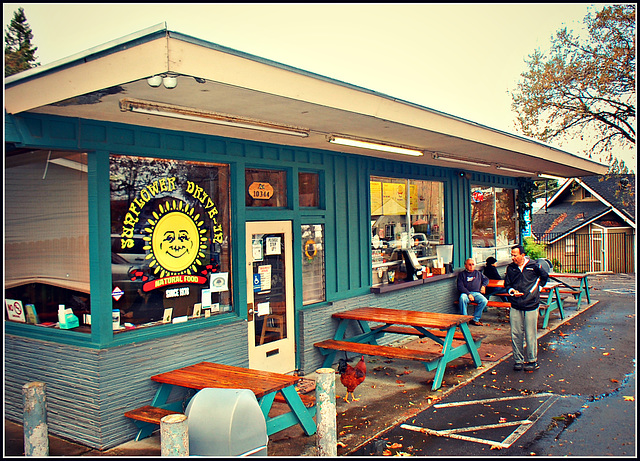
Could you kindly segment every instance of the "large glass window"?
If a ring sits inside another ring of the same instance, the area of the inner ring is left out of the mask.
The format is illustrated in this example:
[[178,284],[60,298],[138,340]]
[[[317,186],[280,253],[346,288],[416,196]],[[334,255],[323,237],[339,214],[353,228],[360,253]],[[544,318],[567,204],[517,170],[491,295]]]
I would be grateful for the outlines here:
[[[186,321],[232,310],[231,281],[229,202],[229,165],[112,155],[110,159],[112,264],[114,328],[119,330],[164,323]],[[115,320],[119,314],[119,328]]]
[[403,179],[372,176],[370,180],[372,246],[373,284],[384,283],[389,279],[390,272],[400,268],[403,257],[402,250],[413,249],[421,265],[428,267],[432,266],[432,261],[437,258],[436,246],[444,244],[444,187],[442,182]]
[[[87,193],[87,154],[44,151],[33,151],[25,154],[6,156],[5,161],[5,299],[6,303],[5,316],[6,320],[85,332],[90,332],[89,322],[90,306],[88,208]],[[75,319],[58,326],[58,311],[62,304]]]
[[324,225],[301,225],[302,237],[302,272],[303,294],[303,305],[325,301],[325,272],[324,249]]
[[489,256],[493,256],[499,261],[510,259],[510,247],[516,244],[517,232],[517,218],[515,206],[515,194],[513,189],[493,187],[484,187],[476,186],[471,189],[471,209],[473,257],[479,262],[485,261]]

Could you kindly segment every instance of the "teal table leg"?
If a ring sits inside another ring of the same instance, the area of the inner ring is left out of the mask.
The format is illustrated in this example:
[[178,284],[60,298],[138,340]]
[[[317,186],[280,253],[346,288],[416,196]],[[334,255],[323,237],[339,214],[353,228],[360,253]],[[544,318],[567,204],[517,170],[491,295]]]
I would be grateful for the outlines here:
[[443,357],[440,359],[436,369],[436,373],[433,381],[432,390],[434,391],[438,389],[441,385],[444,375],[445,370],[448,363],[451,360],[450,353],[452,346],[453,337],[455,332],[455,325],[448,330],[444,341],[444,345],[442,351]]
[[481,366],[482,362],[478,352],[476,344],[469,329],[468,323],[464,323],[459,326],[462,332],[466,343],[473,360],[474,364],[476,368]]

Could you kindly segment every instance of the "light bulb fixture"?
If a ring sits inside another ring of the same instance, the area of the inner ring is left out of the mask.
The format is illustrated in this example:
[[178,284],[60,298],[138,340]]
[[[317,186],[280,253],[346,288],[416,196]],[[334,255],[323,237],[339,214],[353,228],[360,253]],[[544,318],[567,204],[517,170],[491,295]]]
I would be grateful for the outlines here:
[[379,142],[377,141],[367,141],[359,139],[350,138],[334,135],[330,135],[327,139],[328,142],[341,145],[356,147],[404,155],[415,156],[422,156],[423,152],[416,149],[403,146]]
[[159,87],[162,83],[163,79],[161,75],[156,75],[151,77],[147,78],[147,82],[149,86],[154,87]]
[[537,175],[541,178],[563,181],[567,179],[564,177],[557,176],[545,174],[544,173],[540,173]]
[[528,175],[533,175],[536,173],[532,172],[518,169],[507,167],[502,166],[500,165],[496,165],[496,169],[501,170]]
[[177,77],[173,76],[166,76],[162,78],[163,85],[164,83],[165,88],[170,89],[174,89],[177,85]]
[[445,156],[437,153],[433,153],[431,157],[435,160],[439,160],[456,163],[474,166],[485,167],[491,167],[491,164],[477,161],[468,160]]
[[120,108],[123,113],[127,111],[151,115],[167,117],[191,121],[201,122],[247,129],[303,137],[309,137],[309,132],[296,127],[258,120],[234,116],[208,111],[186,107],[140,100],[129,98],[124,98],[120,100]]

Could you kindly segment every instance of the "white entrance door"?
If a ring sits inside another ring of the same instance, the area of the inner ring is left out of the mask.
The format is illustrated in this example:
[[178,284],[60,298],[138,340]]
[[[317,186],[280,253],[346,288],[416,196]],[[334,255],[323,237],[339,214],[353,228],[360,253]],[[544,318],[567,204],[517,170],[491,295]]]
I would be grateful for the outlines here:
[[603,233],[602,229],[595,229],[595,227],[592,231],[591,260],[591,266],[590,270],[594,272],[599,272],[605,270],[605,263],[604,265],[605,257],[605,248],[603,240]]
[[293,293],[292,236],[291,221],[246,222],[247,243],[246,247],[247,267],[248,337],[249,367],[253,369],[284,373],[295,371],[294,299]]

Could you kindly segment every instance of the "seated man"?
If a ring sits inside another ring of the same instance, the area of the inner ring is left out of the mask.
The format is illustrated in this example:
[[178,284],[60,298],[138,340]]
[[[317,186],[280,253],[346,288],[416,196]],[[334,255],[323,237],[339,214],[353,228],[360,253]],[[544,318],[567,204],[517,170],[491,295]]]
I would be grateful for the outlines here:
[[484,325],[480,321],[482,313],[488,302],[483,294],[489,281],[487,277],[479,271],[475,269],[475,260],[469,257],[465,262],[465,270],[458,273],[457,282],[457,287],[460,292],[459,303],[460,313],[467,316],[467,307],[470,302],[476,302],[475,312],[470,324],[478,326]]

